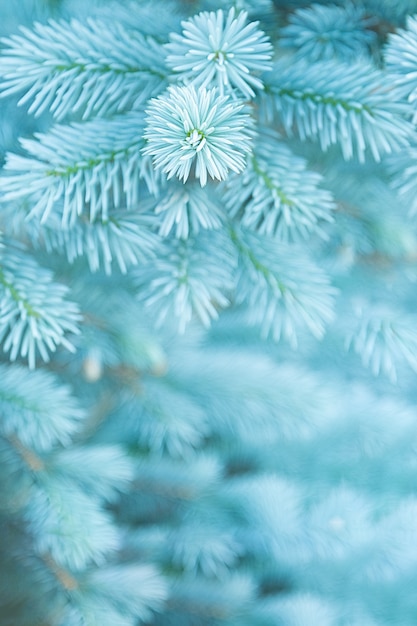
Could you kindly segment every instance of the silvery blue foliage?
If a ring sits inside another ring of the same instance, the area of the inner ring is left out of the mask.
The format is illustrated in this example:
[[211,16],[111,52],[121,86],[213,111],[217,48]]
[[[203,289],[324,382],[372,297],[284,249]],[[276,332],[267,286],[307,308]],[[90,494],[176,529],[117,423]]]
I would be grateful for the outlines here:
[[333,60],[317,62],[311,65],[304,57],[291,63],[287,58],[278,61],[265,80],[265,91],[262,97],[265,118],[270,121],[276,115],[287,133],[294,133],[302,139],[312,138],[317,140],[324,151],[334,144],[339,145],[346,160],[357,156],[362,162],[369,153],[379,162],[383,156],[408,145],[413,129],[404,118],[408,110],[395,90],[387,89],[383,79],[383,74],[366,60],[359,63],[349,63]]
[[393,308],[386,310],[379,310],[372,309],[371,312],[364,310],[365,307],[358,307],[355,323],[350,335],[347,336],[347,345],[360,355],[364,364],[372,369],[373,373],[377,375],[382,371],[392,379],[397,381],[397,373],[396,360],[406,360],[412,369],[417,370],[416,346],[417,334],[413,317],[408,317]]
[[[1,427],[2,435],[6,437],[15,437],[24,445],[36,451],[40,450],[45,451],[54,448],[58,443],[64,445],[69,443],[72,437],[80,427],[80,423],[85,414],[67,387],[62,385],[58,379],[50,374],[41,370],[29,373],[26,369],[18,365],[6,367],[3,363],[0,370],[0,401],[2,412],[2,422]],[[19,409],[17,409],[16,400],[18,400]]]
[[[117,11],[117,23],[130,30],[136,35],[138,31],[145,35],[149,35],[159,42],[166,40],[172,32],[179,28],[182,12],[175,0],[141,0],[139,5],[136,0],[128,0],[121,5],[117,0],[106,2],[101,2],[98,0],[98,5],[94,11],[94,15],[102,18],[104,16],[107,20],[114,21],[114,15]],[[151,58],[152,63],[158,63],[162,58]],[[158,19],[154,19],[157,13]]]
[[406,28],[390,35],[385,52],[385,56],[387,68],[392,74],[393,83],[397,88],[400,95],[406,99],[412,105],[413,117],[414,123],[417,118],[416,108],[417,88],[415,74],[417,63],[417,57],[415,51],[415,45],[417,38],[417,19],[413,16],[407,19]]
[[48,220],[48,224],[39,229],[36,241],[41,240],[45,248],[49,251],[55,250],[59,252],[65,251],[69,263],[73,263],[77,258],[86,256],[91,272],[96,272],[102,268],[106,274],[111,274],[115,265],[125,275],[129,268],[156,256],[161,241],[153,231],[154,220],[152,215],[140,212],[113,211],[107,219],[94,221],[76,222],[73,227],[65,228],[57,228],[53,226],[53,220]]
[[206,90],[203,86],[197,90],[193,85],[168,88],[168,93],[151,100],[147,113],[147,125],[144,136],[147,141],[143,154],[152,156],[155,168],[167,174],[168,179],[176,176],[185,183],[192,172],[199,179],[201,186],[205,186],[209,177],[218,180],[225,180],[229,171],[240,172],[245,168],[245,158],[251,148],[250,134],[251,120],[242,103],[230,101],[228,96],[219,95],[216,88]]
[[[57,565],[66,568],[74,572],[81,570],[90,563],[103,563],[105,555],[116,550],[119,544],[118,532],[112,523],[110,515],[101,508],[98,501],[77,488],[68,480],[57,481],[41,477],[39,486],[35,490],[27,507],[25,514],[29,521],[30,531],[35,535],[39,555],[45,554],[49,555]],[[61,484],[66,486],[65,490],[59,488]]]
[[4,351],[10,353],[10,358],[13,362],[20,356],[27,360],[31,368],[35,367],[36,359],[38,355],[45,361],[49,360],[50,352],[54,352],[60,344],[73,352],[74,347],[70,340],[66,337],[66,333],[76,334],[80,332],[78,325],[81,319],[78,307],[66,298],[68,290],[63,284],[54,283],[50,271],[39,266],[32,257],[19,250],[14,251],[8,247],[1,253],[0,280],[0,339]]
[[138,617],[143,621],[151,617],[154,609],[160,607],[166,596],[166,590],[158,572],[150,565],[127,565],[116,567],[111,566],[87,572],[83,580],[82,589],[73,591],[71,595],[72,603],[68,605],[62,624],[81,625],[88,623],[94,626],[110,626],[116,622],[122,626],[133,626]]
[[411,216],[415,216],[417,209],[416,194],[415,196],[416,186],[416,177],[415,179],[417,151],[415,138],[410,146],[399,153],[396,159],[389,160],[389,168],[392,174],[391,184],[392,188],[398,192],[402,202],[404,202]]
[[[136,32],[126,31],[114,21],[99,21],[90,19],[85,24],[73,19],[70,23],[51,21],[47,24],[37,23],[32,31],[22,27],[22,33],[5,39],[3,43],[9,46],[9,55],[2,62],[4,80],[3,91],[5,95],[26,90],[26,94],[20,103],[32,100],[29,111],[38,115],[49,109],[57,119],[61,119],[67,114],[81,113],[82,118],[113,113],[125,110],[136,109],[152,95],[160,90],[160,84],[165,78],[162,50],[155,41]],[[122,86],[123,98],[118,95]],[[101,36],[104,30],[107,37]]]
[[23,0],[16,5],[0,2],[0,301],[0,622],[12,626],[416,626],[416,485],[416,227],[415,80],[416,0],[335,2],[299,0],[92,0]]
[[271,68],[271,60],[272,46],[262,31],[256,28],[257,24],[252,22],[248,24],[246,11],[237,12],[233,6],[226,15],[220,8],[217,12],[203,12],[182,23],[183,31],[182,36],[174,32],[171,37],[172,41],[165,46],[168,52],[167,63],[184,81],[205,87],[217,86],[221,95],[237,88],[240,93],[248,98],[255,97],[254,88],[262,90],[262,82],[255,74]]
[[222,572],[226,573],[236,562],[243,550],[237,539],[233,534],[221,528],[216,528],[212,526],[197,528],[184,525],[178,535],[169,536],[168,540],[172,542],[173,548],[173,554],[172,559],[174,563],[194,573],[200,572],[209,577],[221,576]]
[[276,241],[272,238],[260,237],[244,231],[240,233],[234,233],[233,239],[239,254],[237,294],[238,302],[246,302],[250,323],[260,327],[263,337],[271,337],[277,341],[282,337],[288,340],[293,345],[297,345],[297,329],[299,325],[307,327],[317,338],[324,334],[326,325],[333,317],[334,288],[330,285],[326,274],[304,255],[302,248],[291,247],[292,253],[281,243],[278,251]]
[[332,212],[335,207],[331,194],[326,190],[319,187],[321,180],[320,175],[307,169],[307,163],[301,158],[293,154],[279,137],[270,137],[261,135],[244,173],[240,176],[239,183],[240,189],[236,190],[236,176],[231,176],[227,182],[224,198],[227,209],[232,217],[238,216],[242,224],[249,229],[285,241],[301,238],[307,239],[312,232],[325,235],[325,231],[320,229],[320,224],[332,221]]
[[[46,221],[53,210],[58,210],[64,226],[73,225],[77,218],[84,215],[92,221],[98,216],[107,221],[112,203],[129,207],[138,203],[142,178],[150,189],[155,189],[155,177],[149,174],[146,158],[140,158],[140,151],[143,144],[140,140],[144,125],[143,113],[132,113],[111,119],[110,125],[102,120],[95,120],[82,125],[75,123],[67,126],[57,125],[47,134],[38,134],[35,139],[22,139],[21,143],[28,155],[10,154],[6,161],[6,170],[10,174],[3,179],[3,200],[8,201],[27,197],[33,200],[29,216],[40,217],[41,223]],[[101,140],[95,141],[100,136],[104,123],[107,131]],[[79,144],[81,129],[83,146]]]
[[162,190],[164,194],[160,194],[152,204],[153,211],[161,218],[158,231],[161,236],[165,237],[174,232],[177,238],[186,239],[192,234],[196,234],[202,229],[218,229],[224,221],[220,198],[216,196],[216,189],[210,186],[203,188],[194,182],[190,183],[191,191],[181,183],[172,182]]
[[228,293],[233,287],[233,272],[235,265],[235,258],[231,244],[222,233],[201,233],[197,238],[191,238],[186,241],[174,240],[168,244],[157,260],[152,260],[135,271],[135,282],[139,293],[139,297],[157,316],[157,323],[161,324],[165,319],[177,319],[180,331],[183,332],[195,314],[207,327],[218,315],[218,308],[223,308],[229,305]]
[[358,6],[351,2],[347,2],[340,6],[335,5],[323,6],[314,4],[309,7],[297,10],[290,18],[288,26],[282,28],[279,42],[282,47],[295,48],[297,56],[307,58],[311,61],[326,60],[336,58],[347,61],[355,61],[357,57],[362,55],[366,56],[370,48],[376,44],[376,33],[370,28],[377,22],[370,18],[363,6]]
[[121,491],[128,489],[133,475],[133,466],[130,459],[126,455],[122,446],[101,445],[103,446],[73,446],[57,451],[48,457],[48,464],[58,476],[77,481],[87,493],[111,501],[115,499]]
[[397,27],[403,26],[408,17],[416,13],[417,7],[415,0],[401,0],[401,2],[393,3],[389,0],[363,0],[363,4],[368,13],[376,16],[380,19],[392,24]]

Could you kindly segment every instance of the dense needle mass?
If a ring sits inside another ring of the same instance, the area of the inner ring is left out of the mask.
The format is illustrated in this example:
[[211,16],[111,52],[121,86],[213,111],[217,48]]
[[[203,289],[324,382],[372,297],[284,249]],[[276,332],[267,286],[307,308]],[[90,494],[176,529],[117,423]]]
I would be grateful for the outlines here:
[[257,28],[257,23],[253,22],[246,24],[248,14],[244,11],[236,14],[235,8],[231,8],[226,18],[222,9],[215,12],[203,12],[186,21],[182,22],[183,34],[172,33],[170,43],[166,45],[168,52],[167,63],[185,81],[190,81],[197,85],[206,86],[216,85],[221,93],[228,92],[235,88],[249,99],[255,96],[254,89],[263,89],[262,81],[252,72],[261,72],[271,69],[272,46],[265,34]]
[[229,100],[228,96],[219,96],[216,89],[197,88],[190,86],[171,86],[166,93],[152,100],[149,107],[145,137],[148,143],[142,153],[153,157],[155,167],[162,170],[170,178],[177,176],[185,183],[189,177],[193,166],[195,165],[195,175],[203,187],[207,182],[208,176],[213,179],[222,180],[226,179],[229,170],[239,172],[244,169],[246,162],[245,158],[251,149],[251,120],[242,103]]

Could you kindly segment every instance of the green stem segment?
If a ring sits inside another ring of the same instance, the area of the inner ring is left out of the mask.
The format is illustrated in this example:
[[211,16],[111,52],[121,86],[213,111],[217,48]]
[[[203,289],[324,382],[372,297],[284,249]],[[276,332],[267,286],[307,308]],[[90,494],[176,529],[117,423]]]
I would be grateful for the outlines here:
[[243,243],[239,237],[235,229],[231,226],[229,230],[231,239],[240,254],[244,257],[246,257],[257,271],[264,276],[268,283],[277,287],[282,295],[287,291],[287,287],[282,283],[270,269],[259,260],[251,248]]
[[2,268],[0,266],[0,285],[11,294],[12,299],[17,303],[22,305],[28,316],[40,319],[41,315],[34,309],[28,300],[24,298],[14,286],[7,278]]
[[321,104],[330,106],[333,108],[343,108],[347,113],[352,111],[358,114],[362,114],[365,112],[371,116],[374,115],[373,110],[368,105],[355,103],[350,102],[344,99],[340,99],[333,96],[316,93],[310,91],[302,92],[299,90],[276,86],[270,84],[264,86],[265,93],[280,97],[289,97],[294,100],[303,101],[310,101],[317,105]]
[[296,206],[296,203],[288,197],[285,193],[271,178],[266,171],[262,169],[255,157],[252,157],[252,166],[254,171],[262,180],[267,188],[273,192],[278,196],[282,203],[290,207]]

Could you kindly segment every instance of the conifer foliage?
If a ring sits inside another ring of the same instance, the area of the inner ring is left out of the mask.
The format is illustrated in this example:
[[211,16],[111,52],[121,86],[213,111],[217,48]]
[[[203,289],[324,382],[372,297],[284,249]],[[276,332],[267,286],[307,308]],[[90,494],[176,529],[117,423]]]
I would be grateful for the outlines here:
[[416,408],[417,338],[416,292],[417,208],[417,2],[265,0],[23,0],[0,5],[0,625],[10,626],[415,626],[417,618],[417,415]]

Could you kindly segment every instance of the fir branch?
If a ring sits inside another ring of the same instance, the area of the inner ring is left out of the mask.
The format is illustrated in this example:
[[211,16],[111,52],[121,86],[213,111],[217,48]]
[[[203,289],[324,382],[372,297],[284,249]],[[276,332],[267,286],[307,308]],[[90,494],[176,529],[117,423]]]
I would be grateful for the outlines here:
[[69,443],[72,437],[79,428],[80,420],[85,416],[83,411],[71,393],[70,389],[50,373],[40,370],[32,372],[18,365],[0,365],[0,404],[2,416],[1,431],[7,437],[16,437],[21,444],[33,452],[38,451],[48,451],[58,444],[64,445]]
[[400,29],[394,33],[390,33],[387,43],[384,50],[384,57],[387,69],[394,87],[397,90],[398,96],[404,98],[409,104],[413,123],[416,124],[417,120],[417,82],[416,78],[417,64],[417,54],[415,49],[417,42],[417,17],[408,15],[405,29]]
[[364,365],[370,368],[374,375],[385,374],[393,382],[397,382],[398,368],[401,363],[406,363],[417,373],[417,341],[416,320],[412,317],[392,308],[386,307],[361,307],[355,312],[354,325],[346,339],[346,349],[352,348],[361,358]]
[[185,522],[180,528],[168,532],[165,540],[167,545],[165,549],[170,553],[173,565],[196,575],[202,574],[210,578],[222,576],[226,576],[228,571],[235,565],[238,559],[244,553],[244,547],[233,531],[224,529],[222,525],[206,524],[202,521],[197,527],[193,524]]
[[408,112],[407,107],[387,84],[385,74],[364,62],[353,64],[331,61],[309,64],[304,59],[290,63],[286,60],[278,61],[265,86],[265,91],[261,96],[265,117],[270,120],[276,112],[286,132],[290,135],[296,133],[303,141],[307,138],[317,139],[323,151],[335,144],[340,145],[344,158],[351,159],[355,152],[362,163],[369,152],[376,161],[380,161],[383,155],[397,151],[408,144],[414,128],[404,119]]
[[157,217],[158,231],[162,237],[166,237],[172,233],[179,239],[186,239],[191,236],[196,235],[203,229],[211,230],[221,228],[223,221],[223,214],[220,200],[216,195],[216,190],[212,185],[205,188],[191,181],[186,185],[173,181],[164,187],[164,193],[157,197],[151,204],[152,209]]
[[233,287],[233,273],[235,265],[235,257],[228,241],[224,234],[212,230],[209,234],[203,232],[197,237],[184,241],[180,240],[167,242],[164,253],[154,262],[150,263],[135,271],[135,280],[138,290],[138,297],[156,315],[156,323],[160,325],[173,315],[180,332],[184,332],[186,327],[195,314],[205,326],[218,317],[218,310],[229,305],[227,294]]
[[[160,245],[160,241],[153,231],[156,221],[154,216],[138,211],[128,213],[126,210],[111,211],[107,221],[98,219],[93,222],[78,220],[72,227],[63,229],[54,215],[39,230],[37,237],[49,253],[53,251],[61,252],[65,251],[69,263],[73,263],[76,259],[86,256],[91,273],[97,272],[103,267],[105,274],[110,275],[115,264],[123,274],[127,273],[129,268],[148,261],[157,255]],[[36,236],[36,230],[32,227],[31,234]]]
[[70,480],[76,484],[82,486],[85,491],[95,497],[109,501],[115,500],[119,492],[127,490],[133,477],[133,465],[124,447],[115,445],[74,445],[65,449],[56,450],[47,457],[48,470],[55,476],[59,476],[62,480]]
[[59,121],[68,114],[81,113],[83,120],[95,115],[107,115],[137,108],[150,97],[160,91],[166,79],[166,73],[163,62],[163,49],[151,37],[145,37],[138,32],[128,31],[114,21],[102,21],[89,19],[84,23],[74,19],[67,23],[50,20],[47,24],[36,23],[32,30],[21,27],[22,35],[13,35],[3,40],[3,44],[9,47],[3,53],[1,63],[1,73],[3,77],[2,96],[26,91],[19,103],[23,104],[32,100],[28,111],[39,115],[48,108]]
[[135,424],[134,429],[138,443],[155,454],[166,455],[172,458],[190,458],[201,445],[209,434],[210,428],[206,413],[201,406],[191,398],[185,389],[177,389],[174,381],[169,377],[155,380],[147,379],[144,391],[135,403],[127,407],[128,411],[126,416]]
[[[119,532],[113,525],[110,515],[102,509],[99,501],[84,492],[71,481],[61,480],[46,471],[44,474],[38,473],[36,486],[32,491],[32,496],[25,509],[25,516],[29,529],[33,534],[35,541],[35,550],[39,556],[48,554],[58,566],[75,573],[94,563],[103,565],[108,554],[116,551],[120,544]],[[64,491],[61,487],[64,483],[66,487]]]
[[191,83],[199,87],[207,88],[216,86],[220,94],[229,93],[234,89],[247,98],[252,98],[256,95],[254,89],[262,89],[262,82],[255,73],[270,70],[271,66],[272,46],[263,32],[257,29],[258,22],[246,23],[248,13],[244,11],[237,12],[233,6],[226,15],[220,8],[217,12],[202,12],[186,21],[182,22],[183,32],[180,36],[176,33],[171,33],[171,42],[165,45],[168,52],[167,63],[187,85]]
[[225,185],[226,191],[224,198],[226,206],[231,216],[238,219],[245,228],[285,241],[305,239],[314,233],[327,237],[321,226],[321,222],[331,222],[335,205],[329,192],[319,187],[322,179],[319,174],[308,170],[306,161],[292,154],[277,136],[270,135],[261,135],[248,166],[239,179],[232,175]]
[[58,346],[62,345],[70,351],[74,351],[74,345],[65,337],[66,333],[79,334],[78,323],[81,319],[77,306],[65,299],[69,290],[64,286],[53,282],[51,272],[39,267],[36,262],[22,252],[13,252],[9,249],[0,255],[0,341],[5,352],[10,352],[10,358],[13,362],[19,356],[27,360],[31,368],[35,367],[36,356],[37,352],[45,362],[49,360],[49,352],[54,352]]
[[30,156],[8,155],[2,180],[3,200],[27,199],[30,207],[29,217],[38,216],[44,223],[53,210],[62,213],[63,226],[73,226],[78,216],[87,215],[92,222],[99,216],[104,221],[108,220],[110,209],[125,206],[131,208],[139,202],[140,179],[144,178],[149,188],[155,191],[155,179],[149,168],[146,158],[141,158],[140,153],[143,142],[143,117],[141,113],[131,113],[108,120],[95,120],[86,123],[54,126],[47,134],[36,134],[36,140],[30,139],[21,140],[22,145]]
[[295,346],[297,342],[297,326],[306,326],[315,337],[323,337],[326,325],[333,318],[333,303],[336,292],[330,285],[327,276],[307,258],[300,248],[295,255],[295,246],[280,245],[279,251],[273,239],[258,236],[231,228],[230,236],[239,253],[240,263],[238,267],[238,275],[236,291],[236,301],[245,305],[250,323],[260,327],[263,337],[270,337],[277,342],[282,336]]
[[161,610],[169,593],[169,586],[161,573],[154,565],[147,563],[134,564],[126,563],[116,566],[109,566],[93,570],[86,575],[83,580],[84,592],[82,607],[86,617],[91,613],[97,621],[97,626],[112,625],[121,623],[121,619],[129,619],[128,623],[136,624],[138,619],[142,622],[151,620],[156,612]]
[[358,6],[349,0],[341,6],[334,5],[326,6],[315,4],[309,7],[299,9],[289,16],[289,24],[281,29],[279,43],[280,47],[293,49],[297,58],[308,58],[310,62],[323,61],[335,58],[348,62],[355,62],[361,56],[367,57],[370,51],[376,44],[377,38],[371,27],[375,25],[376,20],[367,14],[364,7]]

